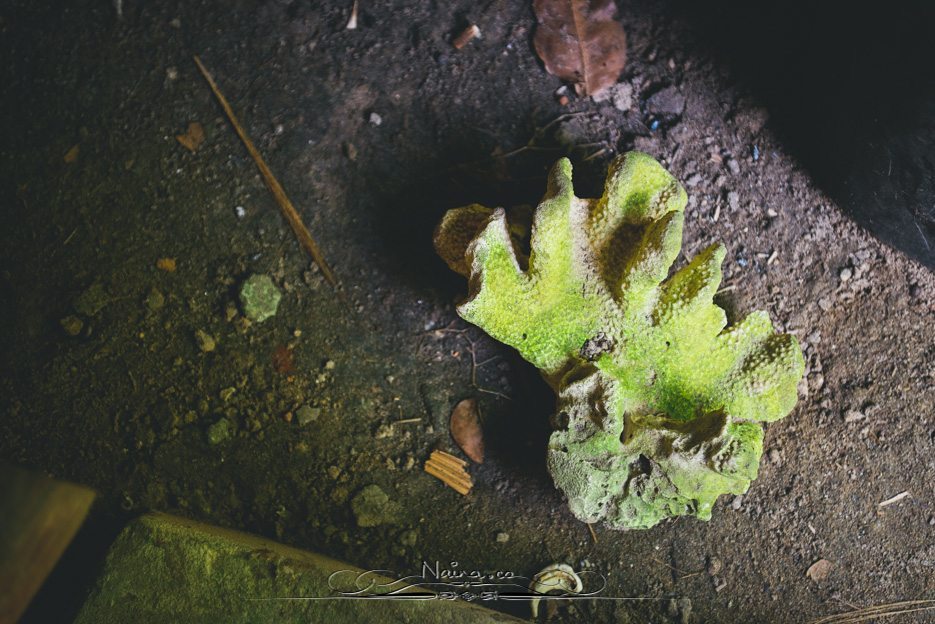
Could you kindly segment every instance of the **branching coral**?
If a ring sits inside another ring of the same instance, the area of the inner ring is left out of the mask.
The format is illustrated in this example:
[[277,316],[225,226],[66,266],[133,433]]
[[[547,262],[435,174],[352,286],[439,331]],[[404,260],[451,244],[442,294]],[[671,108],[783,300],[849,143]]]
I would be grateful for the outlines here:
[[449,210],[436,230],[435,247],[451,268],[469,278],[469,296],[457,309],[462,317],[515,349],[540,370],[558,395],[556,424],[548,446],[548,466],[557,486],[566,494],[572,513],[585,522],[603,521],[619,529],[649,528],[669,516],[692,515],[708,520],[718,495],[745,493],[755,476],[762,451],[763,423],[781,418],[793,409],[805,364],[794,336],[774,333],[768,314],[756,311],[728,329],[725,312],[712,302],[720,281],[724,246],[711,245],[671,276],[668,271],[680,252],[686,193],[679,183],[651,157],[634,151],[613,161],[601,199],[580,199],[573,194],[571,162],[563,158],[552,168],[545,196],[533,214],[528,254],[524,248],[522,219],[508,220],[506,211],[475,205]]

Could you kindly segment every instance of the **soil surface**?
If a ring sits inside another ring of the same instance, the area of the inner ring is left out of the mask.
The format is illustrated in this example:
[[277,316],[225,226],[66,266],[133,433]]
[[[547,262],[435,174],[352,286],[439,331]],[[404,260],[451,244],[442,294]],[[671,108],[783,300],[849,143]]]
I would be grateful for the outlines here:
[[[527,2],[361,2],[358,29],[345,30],[351,1],[115,2],[83,0],[70,5],[16,0],[0,10],[3,91],[0,97],[2,205],[0,458],[90,485],[101,492],[91,523],[156,509],[256,533],[369,567],[413,575],[424,561],[531,575],[553,561],[595,570],[608,579],[603,595],[644,599],[579,601],[558,608],[554,621],[683,622],[805,622],[853,608],[935,596],[935,508],[932,501],[935,386],[935,276],[876,240],[846,218],[779,143],[767,115],[669,3],[622,3],[630,54],[617,99],[558,101],[560,81],[545,72],[530,46],[535,19]],[[720,500],[710,523],[682,519],[642,532],[590,531],[572,516],[547,475],[544,458],[552,400],[549,389],[517,355],[458,319],[453,306],[467,288],[431,251],[431,230],[446,209],[467,203],[534,204],[544,190],[546,168],[562,154],[572,158],[579,195],[598,195],[609,159],[632,148],[653,154],[684,182],[689,193],[684,250],[688,258],[718,239],[729,249],[720,301],[732,318],[765,308],[779,329],[799,336],[809,369],[794,413],[768,427],[760,475],[746,495]],[[317,238],[342,285],[334,290],[301,250],[248,155],[191,60],[199,53]],[[470,468],[477,486],[463,497],[421,470],[433,448],[459,453],[448,435],[449,412],[464,397],[479,400],[487,444],[486,462]],[[269,275],[284,295],[275,316],[258,324],[245,320],[236,292],[251,274]],[[360,527],[351,500],[372,484],[389,496],[388,524]],[[206,140],[193,154],[175,140],[194,121],[203,125]],[[483,35],[456,51],[450,41],[473,22]],[[488,605],[525,616],[528,607],[499,601]],[[821,558],[827,576],[805,574]]]

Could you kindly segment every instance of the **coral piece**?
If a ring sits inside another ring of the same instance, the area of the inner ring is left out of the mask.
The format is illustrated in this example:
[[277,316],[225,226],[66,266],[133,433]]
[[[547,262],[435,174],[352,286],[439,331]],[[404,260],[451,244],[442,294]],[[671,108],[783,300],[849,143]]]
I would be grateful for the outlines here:
[[473,205],[448,211],[436,230],[435,247],[451,268],[469,278],[469,296],[457,309],[462,317],[516,350],[539,370],[558,395],[556,425],[548,446],[548,466],[557,486],[566,494],[572,513],[587,523],[601,521],[617,529],[648,528],[669,517],[689,514],[707,521],[719,494],[744,494],[755,477],[762,452],[763,423],[788,415],[797,400],[797,385],[805,370],[801,351],[794,336],[774,333],[768,314],[756,311],[728,329],[725,312],[712,301],[721,280],[722,244],[711,245],[670,277],[668,271],[680,252],[686,193],[679,183],[650,156],[634,151],[613,161],[601,199],[580,199],[573,194],[571,164],[566,158],[557,162],[549,176],[547,192],[533,215],[530,244],[524,248],[523,226],[509,222],[506,211]]

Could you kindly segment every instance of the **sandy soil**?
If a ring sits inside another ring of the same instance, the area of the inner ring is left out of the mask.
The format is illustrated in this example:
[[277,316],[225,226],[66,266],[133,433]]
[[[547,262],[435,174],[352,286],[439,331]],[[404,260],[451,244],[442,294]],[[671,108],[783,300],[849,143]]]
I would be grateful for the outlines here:
[[[65,10],[51,3],[13,2],[0,11],[3,57],[2,146],[3,241],[0,457],[99,488],[95,521],[102,523],[147,509],[164,510],[273,537],[362,565],[408,574],[435,560],[531,575],[555,560],[595,569],[609,579],[605,595],[647,600],[580,601],[559,610],[555,619],[633,622],[805,622],[855,607],[934,596],[935,279],[930,271],[876,241],[846,218],[777,142],[766,111],[720,67],[669,5],[635,2],[621,7],[629,38],[631,106],[575,98],[563,108],[554,94],[562,83],[545,73],[530,47],[533,16],[526,3],[362,3],[359,29],[343,30],[350,2],[124,3],[121,21],[109,2],[87,0]],[[550,391],[518,356],[457,319],[452,306],[466,288],[431,252],[431,228],[447,208],[474,201],[497,205],[534,203],[542,192],[546,167],[561,154],[572,157],[579,193],[595,195],[610,157],[633,148],[658,157],[689,188],[685,255],[720,239],[729,249],[720,301],[733,317],[760,308],[803,343],[809,368],[799,405],[789,417],[769,426],[760,476],[745,496],[721,500],[710,523],[681,520],[644,532],[597,531],[597,543],[567,510],[544,469]],[[337,295],[298,247],[253,165],[190,59],[196,52],[204,59],[318,239],[343,286]],[[463,498],[419,469],[434,447],[455,451],[446,429],[451,408],[466,396],[479,399],[489,451],[471,494]],[[237,287],[251,273],[268,273],[285,295],[275,318],[249,326],[235,308]],[[370,483],[379,485],[402,510],[395,524],[359,529],[349,501]],[[194,120],[204,125],[207,141],[192,155],[174,139]],[[449,42],[470,22],[484,35],[457,52]],[[819,558],[831,562],[830,574],[818,583],[805,572]],[[231,438],[212,444],[208,433],[223,418],[231,425]],[[74,337],[60,323],[71,315],[82,322]],[[295,415],[304,405],[318,416],[303,426]],[[204,352],[197,331],[211,335],[217,346]],[[165,256],[177,259],[174,273],[156,267]],[[283,346],[293,352],[294,370],[282,366]],[[884,508],[878,503],[903,492],[910,495]],[[501,157],[531,141],[536,148]]]

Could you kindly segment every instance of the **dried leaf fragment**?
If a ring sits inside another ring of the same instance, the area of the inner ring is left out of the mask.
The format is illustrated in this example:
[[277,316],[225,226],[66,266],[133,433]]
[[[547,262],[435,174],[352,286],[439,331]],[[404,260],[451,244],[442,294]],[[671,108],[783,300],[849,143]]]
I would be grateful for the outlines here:
[[444,483],[464,496],[469,493],[473,486],[473,481],[465,468],[468,463],[442,451],[433,451],[424,468],[427,473],[439,479]]
[[79,145],[75,144],[64,155],[63,159],[66,164],[71,164],[77,161],[80,149]]
[[482,432],[480,425],[478,407],[475,399],[465,399],[457,404],[450,417],[450,431],[453,439],[467,456],[476,463],[483,463],[484,457],[484,444]]
[[822,581],[829,575],[834,565],[829,561],[825,559],[819,559],[810,566],[806,572],[806,576],[808,577],[817,583]]
[[578,94],[584,96],[593,95],[616,83],[624,67],[626,59],[626,37],[622,27],[614,18],[617,8],[612,0],[534,0],[534,10],[539,24],[534,37],[534,45],[548,72],[574,84]]
[[191,122],[188,126],[186,133],[182,134],[176,136],[177,141],[184,147],[193,153],[198,149],[205,139],[204,129],[200,123],[196,122]]

